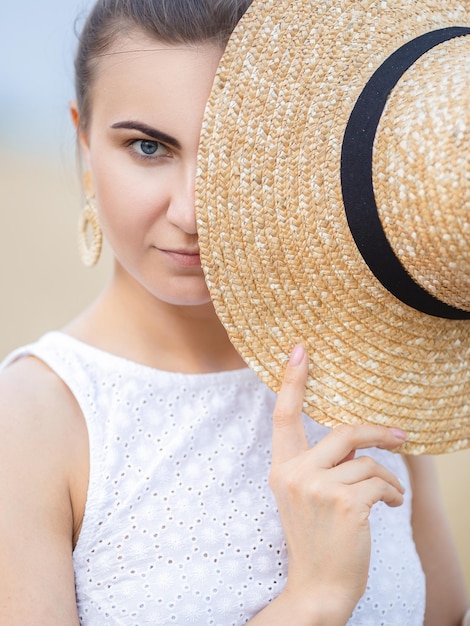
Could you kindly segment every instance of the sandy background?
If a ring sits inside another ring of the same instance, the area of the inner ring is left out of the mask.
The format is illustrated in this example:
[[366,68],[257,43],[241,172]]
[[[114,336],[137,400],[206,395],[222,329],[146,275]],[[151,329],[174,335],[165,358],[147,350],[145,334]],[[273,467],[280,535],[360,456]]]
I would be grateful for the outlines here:
[[[76,225],[81,206],[81,195],[73,165],[65,159],[39,159],[29,162],[23,158],[15,160],[10,153],[0,153],[0,195],[1,217],[0,240],[0,284],[2,292],[0,350],[2,356],[15,347],[33,340],[47,330],[60,327],[82,309],[98,292],[109,274],[111,267],[111,253],[107,250],[96,268],[88,269],[81,266],[76,247]],[[470,591],[470,450],[437,457],[443,497]]]

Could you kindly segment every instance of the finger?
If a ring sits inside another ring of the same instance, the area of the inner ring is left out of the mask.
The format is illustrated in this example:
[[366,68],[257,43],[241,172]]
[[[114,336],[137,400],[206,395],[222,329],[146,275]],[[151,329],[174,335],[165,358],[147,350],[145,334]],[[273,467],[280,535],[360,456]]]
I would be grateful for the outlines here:
[[373,477],[355,484],[349,487],[353,492],[353,497],[358,499],[355,501],[364,503],[364,513],[368,516],[373,505],[380,501],[392,507],[400,506],[403,502],[403,493],[389,483],[377,477]]
[[392,450],[404,443],[407,434],[400,430],[372,424],[351,425],[345,424],[341,424],[335,428],[315,446],[315,456],[319,466],[326,469],[337,466],[355,450],[376,447]]
[[341,482],[344,484],[350,485],[373,478],[378,478],[389,484],[403,494],[405,490],[399,479],[387,468],[369,456],[360,456],[352,460],[341,464],[336,467],[329,470],[328,475],[330,479]]
[[302,421],[302,409],[308,370],[308,358],[306,352],[302,346],[298,345],[293,350],[288,364],[286,368],[282,385],[279,392],[273,415],[273,447],[272,456],[273,464],[280,463],[290,459],[309,448]]
[[342,463],[344,463],[351,460],[355,458],[356,450],[354,450],[349,453],[348,454],[345,458],[340,461],[339,461],[338,465]]

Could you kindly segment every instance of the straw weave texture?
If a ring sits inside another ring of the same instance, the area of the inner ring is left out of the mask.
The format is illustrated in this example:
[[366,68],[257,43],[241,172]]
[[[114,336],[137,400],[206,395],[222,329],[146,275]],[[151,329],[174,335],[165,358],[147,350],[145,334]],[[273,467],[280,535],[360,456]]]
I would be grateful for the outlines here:
[[[416,281],[441,300],[452,306],[470,311],[470,48],[470,37],[461,37],[441,44],[417,61],[407,72],[390,96],[385,114],[382,118],[375,141],[375,175],[374,186],[379,213],[387,237],[399,259]],[[440,80],[422,80],[431,73]],[[409,119],[415,120],[412,126]]]
[[[470,23],[468,12],[463,2],[345,1],[255,0],[230,40],[220,66],[206,112],[201,139],[196,199],[201,259],[214,306],[235,347],[264,382],[277,391],[291,350],[297,342],[304,343],[311,359],[304,411],[325,426],[366,421],[404,428],[409,439],[400,451],[407,453],[438,453],[470,446],[470,326],[467,320],[445,320],[420,313],[397,300],[377,281],[364,262],[350,234],[343,207],[340,176],[340,155],[343,134],[354,103],[371,74],[391,53],[407,41],[433,29]],[[374,175],[377,179],[379,201],[394,199],[383,220],[402,209],[404,190],[390,192],[392,178],[398,176],[404,157],[399,135],[389,146],[388,112],[378,132],[379,147],[374,152]],[[395,100],[404,100],[404,110],[391,113],[392,126],[408,114],[417,116],[423,101],[419,93],[408,94],[409,86],[400,84]],[[404,226],[395,242],[393,225],[385,224],[399,255],[418,257],[413,272],[421,269],[429,249],[409,251],[409,242],[400,239]],[[449,294],[430,284],[447,301],[466,299],[463,306],[469,307],[468,264],[459,273],[461,283]],[[454,245],[469,256],[468,222],[446,225],[454,234]],[[437,251],[434,257],[449,267],[456,261],[451,251]],[[468,151],[469,115],[460,122],[460,129]],[[453,165],[437,163],[425,181],[438,180],[441,165],[451,169]],[[429,153],[432,136],[415,147]],[[447,192],[462,181],[445,182]],[[455,146],[445,151],[454,159]],[[462,53],[469,56],[468,41]]]

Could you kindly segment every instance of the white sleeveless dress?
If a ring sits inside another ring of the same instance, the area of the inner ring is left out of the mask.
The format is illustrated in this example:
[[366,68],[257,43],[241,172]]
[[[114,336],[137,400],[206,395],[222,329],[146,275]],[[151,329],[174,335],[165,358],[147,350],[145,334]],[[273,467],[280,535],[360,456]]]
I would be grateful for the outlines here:
[[[276,505],[267,483],[270,464],[271,421],[275,395],[248,369],[210,374],[190,375],[155,370],[99,350],[59,332],[51,332],[33,344],[17,350],[5,360],[3,367],[22,355],[34,355],[46,363],[69,387],[81,407],[88,428],[90,445],[90,479],[83,527],[74,554],[77,601],[81,626],[161,626],[166,625],[241,626],[268,604],[284,587],[287,569],[287,556]],[[395,509],[378,502],[371,511],[372,553],[367,589],[347,625],[351,626],[422,626],[424,618],[425,580],[410,529],[411,489],[405,464],[401,456],[376,449],[363,451],[387,466],[406,485],[405,504]],[[316,443],[329,431],[312,420],[304,418],[310,444]]]

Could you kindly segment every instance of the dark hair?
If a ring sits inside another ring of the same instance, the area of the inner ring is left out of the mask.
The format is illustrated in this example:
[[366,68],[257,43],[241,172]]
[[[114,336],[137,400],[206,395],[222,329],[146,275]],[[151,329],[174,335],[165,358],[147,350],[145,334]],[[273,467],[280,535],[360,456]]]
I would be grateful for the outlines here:
[[75,61],[75,85],[77,102],[80,113],[80,124],[83,129],[88,125],[90,116],[90,93],[98,58],[109,51],[118,36],[137,29],[164,43],[187,44],[213,41],[224,48],[234,28],[253,0],[98,0],[94,6],[85,23],[80,39]]

